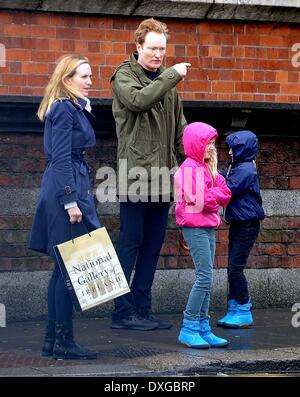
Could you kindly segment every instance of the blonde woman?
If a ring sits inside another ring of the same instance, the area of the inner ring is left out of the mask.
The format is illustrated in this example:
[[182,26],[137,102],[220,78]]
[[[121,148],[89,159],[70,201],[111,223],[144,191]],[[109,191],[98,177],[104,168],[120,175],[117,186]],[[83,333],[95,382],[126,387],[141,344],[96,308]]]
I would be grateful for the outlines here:
[[217,131],[210,125],[199,122],[188,124],[184,129],[183,138],[184,151],[187,157],[174,176],[177,203],[176,204],[176,223],[183,228],[183,235],[191,254],[195,268],[196,278],[190,293],[184,313],[183,324],[178,339],[180,343],[192,348],[222,347],[228,345],[228,341],[213,334],[209,323],[209,306],[212,281],[216,242],[215,237],[215,230],[221,223],[219,212],[219,206],[226,206],[231,197],[231,193],[225,182],[224,178],[217,171],[217,155],[215,144],[217,137]]
[[[55,257],[53,246],[85,233],[97,229],[100,225],[91,191],[87,164],[84,158],[85,149],[95,145],[95,134],[89,120],[93,117],[90,111],[90,103],[87,97],[91,84],[91,69],[87,58],[75,55],[66,55],[60,59],[56,67],[48,85],[38,111],[38,117],[45,123],[44,130],[44,149],[48,161],[43,177],[32,227],[28,248],[50,255],[56,264],[48,287],[48,317],[45,340],[42,350],[42,355],[63,359],[91,359],[97,357],[96,353],[86,349],[75,342],[73,336],[72,319],[73,305]],[[80,224],[84,217],[85,228]]]

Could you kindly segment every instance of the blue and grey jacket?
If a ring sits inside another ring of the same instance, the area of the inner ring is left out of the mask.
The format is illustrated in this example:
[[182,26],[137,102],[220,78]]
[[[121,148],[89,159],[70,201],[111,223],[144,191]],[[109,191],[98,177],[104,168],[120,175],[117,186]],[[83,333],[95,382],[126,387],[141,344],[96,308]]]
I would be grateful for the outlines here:
[[225,176],[227,184],[232,193],[232,197],[225,211],[225,222],[230,222],[254,220],[263,220],[265,215],[262,206],[262,200],[260,192],[259,181],[255,163],[255,159],[258,149],[258,140],[255,134],[250,131],[239,131],[229,135],[226,139],[226,143],[233,151],[232,162],[228,168]]

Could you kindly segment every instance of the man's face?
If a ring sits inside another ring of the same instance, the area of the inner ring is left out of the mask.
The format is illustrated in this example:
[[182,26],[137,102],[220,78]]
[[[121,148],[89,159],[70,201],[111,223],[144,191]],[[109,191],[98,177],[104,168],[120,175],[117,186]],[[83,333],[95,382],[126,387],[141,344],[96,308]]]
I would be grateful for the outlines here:
[[166,49],[166,38],[163,33],[149,32],[145,37],[145,42],[141,45],[137,43],[138,59],[139,64],[147,70],[152,71],[156,71],[162,64]]

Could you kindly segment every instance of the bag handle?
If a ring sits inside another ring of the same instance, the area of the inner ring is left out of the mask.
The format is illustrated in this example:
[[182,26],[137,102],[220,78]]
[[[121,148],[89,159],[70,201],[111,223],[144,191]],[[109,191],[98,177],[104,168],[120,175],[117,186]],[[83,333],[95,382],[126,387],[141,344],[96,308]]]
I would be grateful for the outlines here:
[[[86,233],[87,234],[91,237],[92,237],[86,225],[83,221],[83,219],[79,224],[81,224],[83,227]],[[74,245],[74,239],[77,237],[74,237],[73,229],[72,226],[74,227],[75,224],[70,224],[71,236],[72,242]],[[76,224],[78,225],[78,223]]]

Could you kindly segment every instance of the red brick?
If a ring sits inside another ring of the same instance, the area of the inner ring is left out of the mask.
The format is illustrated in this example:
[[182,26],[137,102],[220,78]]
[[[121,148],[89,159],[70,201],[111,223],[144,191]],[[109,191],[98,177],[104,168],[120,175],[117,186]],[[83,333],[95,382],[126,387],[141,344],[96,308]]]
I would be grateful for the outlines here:
[[[80,29],[78,28],[67,28],[57,27],[56,30],[56,38],[65,39],[79,39],[80,37]],[[44,37],[49,37],[48,35]]]
[[215,259],[216,264],[216,268],[227,268],[228,262],[228,257],[226,256],[217,255]]
[[290,73],[286,71],[277,71],[276,74],[276,79],[275,77],[276,82],[281,83],[286,83],[288,82],[288,78]]
[[18,25],[14,24],[5,24],[4,27],[4,34],[8,36],[17,37],[31,37],[31,26]]
[[269,263],[268,267],[271,268],[282,268],[283,266],[283,257],[279,257],[271,256],[269,258]]
[[293,244],[289,244],[288,246],[288,250],[287,248],[288,255],[300,255],[300,243],[295,243]]
[[296,268],[300,267],[300,256],[295,256],[297,257],[293,257],[293,267],[298,267]]
[[298,71],[293,72],[289,71],[288,74],[288,82],[291,83],[298,83],[300,79],[300,72]]
[[17,85],[15,86],[20,87],[26,85],[27,85],[27,76],[25,76],[21,74],[8,74],[8,73],[2,75],[2,83],[6,85]]
[[57,60],[62,54],[59,54],[55,52],[50,52],[37,50],[33,50],[31,53],[31,61],[36,62],[44,62],[48,63],[49,62],[56,62]]
[[[184,268],[190,268],[194,269],[194,265],[192,259],[190,255],[186,255],[188,256],[183,256],[177,257],[177,268],[181,269]],[[171,256],[166,259],[169,260],[172,264],[173,262]],[[166,269],[168,267],[170,267],[167,261],[166,265]],[[174,265],[176,263],[176,259],[175,261]]]
[[179,255],[179,243],[177,242],[175,243],[164,243],[161,250],[161,255]]
[[180,265],[179,262],[179,260],[182,264],[187,262],[184,262],[186,261],[180,260],[182,259],[176,256],[174,257],[167,256],[169,257],[165,257],[164,266],[165,269],[175,269],[184,267]]
[[257,83],[242,82],[239,82],[235,83],[235,91],[238,92],[256,92],[257,88]]
[[300,189],[300,176],[294,176],[290,178],[290,182],[289,184],[291,189]]
[[62,47],[63,51],[70,52],[74,52],[75,48],[75,42],[72,40],[63,40],[63,45]]
[[243,46],[259,46],[259,36],[251,35],[250,35],[244,34],[246,35],[237,35],[238,45]]
[[217,82],[212,82],[212,91],[215,92],[230,92],[234,91],[234,82],[216,81]]
[[217,68],[228,69],[234,69],[236,66],[236,61],[235,59],[225,58],[217,58],[213,59],[213,68],[219,69]]
[[279,47],[284,45],[284,38],[281,36],[277,36],[272,35],[268,36],[261,36],[259,42],[259,44],[263,47]]
[[217,232],[217,241],[222,242],[227,242],[228,240],[228,230],[223,230],[219,229]]
[[258,244],[259,250],[258,248],[259,253],[264,255],[266,254],[272,256],[282,256],[286,254],[286,247],[282,244],[277,243],[271,244],[273,243],[267,244],[260,244],[262,243]]
[[41,38],[45,38],[47,39],[54,38],[56,33],[55,28],[47,26],[31,26],[30,28],[31,32],[30,36]]
[[[187,47],[187,56],[190,57],[194,57],[198,56],[198,46],[194,45],[189,45],[185,46]],[[169,45],[167,50],[168,52],[169,55]]]
[[47,75],[48,73],[48,65],[43,63],[27,62],[22,62],[21,67],[22,65],[22,70],[21,70],[23,74],[33,74],[37,75],[42,74]]

